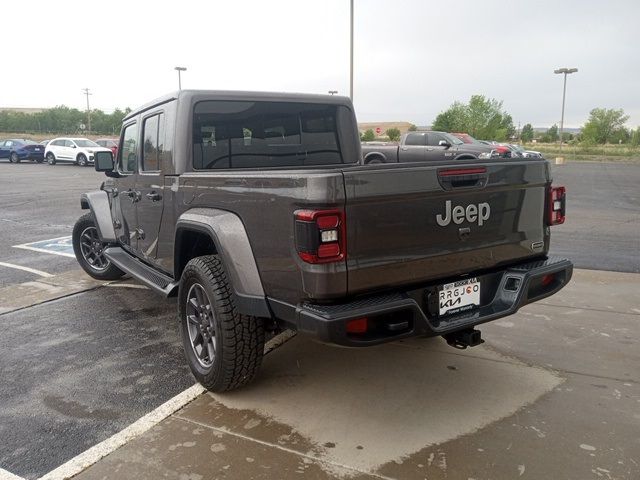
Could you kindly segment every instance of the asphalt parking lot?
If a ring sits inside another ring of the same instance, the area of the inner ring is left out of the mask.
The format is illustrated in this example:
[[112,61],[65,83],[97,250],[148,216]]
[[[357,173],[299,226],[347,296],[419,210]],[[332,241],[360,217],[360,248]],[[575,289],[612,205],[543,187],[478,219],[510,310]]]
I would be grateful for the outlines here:
[[[360,350],[334,348],[298,336],[267,356],[259,381],[238,393],[202,396],[82,473],[79,478],[285,478],[302,475],[309,477],[496,479],[523,478],[640,478],[640,348],[640,253],[640,164],[571,163],[553,167],[555,180],[568,186],[569,204],[567,223],[554,229],[551,252],[572,258],[581,270],[562,293],[483,328],[487,345],[462,352],[448,348],[440,339],[418,340]],[[194,384],[182,357],[172,303],[161,300],[129,280],[108,286],[89,280],[63,249],[54,254],[15,246],[44,241],[47,246],[68,235],[80,211],[79,194],[98,187],[104,177],[90,169],[71,165],[0,164],[0,321],[3,331],[0,340],[0,480],[8,472],[30,480],[41,477],[107,439]],[[48,478],[65,478],[63,471]]]

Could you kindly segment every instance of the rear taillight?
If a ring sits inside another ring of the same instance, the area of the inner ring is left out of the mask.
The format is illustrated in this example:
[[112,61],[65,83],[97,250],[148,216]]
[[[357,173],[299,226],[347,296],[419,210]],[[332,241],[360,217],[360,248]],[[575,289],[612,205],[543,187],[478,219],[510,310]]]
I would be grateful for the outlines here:
[[346,227],[345,216],[343,210],[299,210],[294,213],[295,219],[295,239],[297,252],[303,261],[314,264],[335,262],[343,260],[346,255]]
[[556,225],[563,224],[565,220],[566,206],[566,188],[563,186],[552,186],[549,190],[548,203],[548,217],[547,221],[548,225]]

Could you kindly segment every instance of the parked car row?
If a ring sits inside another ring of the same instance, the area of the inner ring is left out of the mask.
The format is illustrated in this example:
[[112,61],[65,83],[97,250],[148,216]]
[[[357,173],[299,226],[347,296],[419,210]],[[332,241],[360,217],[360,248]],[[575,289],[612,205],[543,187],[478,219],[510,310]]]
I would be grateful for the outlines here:
[[59,137],[49,140],[44,140],[39,143],[32,140],[18,139],[12,139],[0,140],[0,159],[8,158],[11,163],[18,163],[23,160],[29,160],[41,163],[46,159],[49,166],[58,163],[71,163],[82,166],[93,165],[95,153],[101,151],[111,151],[115,157],[117,155],[118,145],[116,140],[106,138],[93,141],[86,138],[66,137]]
[[541,158],[543,157],[542,153],[537,151],[527,150],[519,144],[502,143],[494,141],[484,140],[478,140],[466,133],[455,132],[455,133],[450,134],[462,140],[466,144],[483,144],[493,148],[503,157],[508,158],[512,157],[529,158]]

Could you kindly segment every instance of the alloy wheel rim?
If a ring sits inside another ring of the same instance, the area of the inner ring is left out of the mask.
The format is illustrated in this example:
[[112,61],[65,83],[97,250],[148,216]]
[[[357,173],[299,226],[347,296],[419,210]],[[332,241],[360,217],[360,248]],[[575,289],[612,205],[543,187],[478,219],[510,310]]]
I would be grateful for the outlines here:
[[185,319],[191,347],[199,364],[204,368],[208,368],[212,366],[215,360],[217,347],[215,328],[216,321],[209,298],[203,286],[198,283],[194,283],[190,288],[187,294],[186,301],[186,315]]
[[80,247],[83,258],[92,269],[99,272],[106,270],[110,266],[110,262],[104,255],[105,245],[100,241],[96,227],[92,226],[84,229],[80,236]]

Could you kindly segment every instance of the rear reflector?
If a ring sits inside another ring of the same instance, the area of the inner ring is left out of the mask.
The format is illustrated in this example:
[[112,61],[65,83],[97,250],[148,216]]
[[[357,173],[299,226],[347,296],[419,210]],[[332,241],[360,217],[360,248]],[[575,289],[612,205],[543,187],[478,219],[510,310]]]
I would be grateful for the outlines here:
[[558,225],[564,223],[566,211],[566,188],[563,186],[551,186],[549,190],[548,203],[548,217],[547,221],[548,225]]
[[299,210],[294,212],[295,224],[295,236],[296,248],[300,257],[304,262],[314,264],[336,262],[344,260],[346,253],[346,225],[344,212],[340,210]]
[[368,318],[364,317],[365,318],[361,318],[348,321],[346,325],[346,332],[350,334],[362,334],[367,332],[368,328]]
[[544,285],[545,287],[549,285],[554,281],[555,277],[555,275],[553,274],[547,274],[549,275],[544,275],[541,282],[543,287]]

